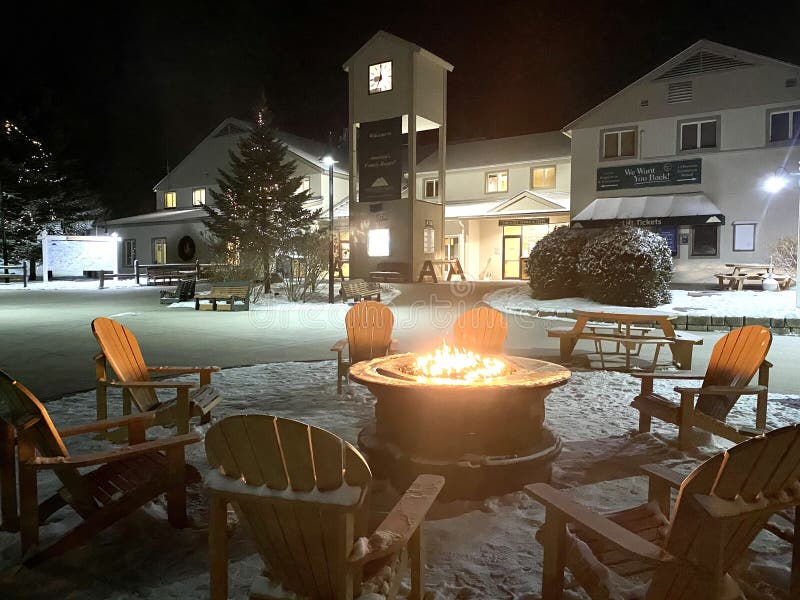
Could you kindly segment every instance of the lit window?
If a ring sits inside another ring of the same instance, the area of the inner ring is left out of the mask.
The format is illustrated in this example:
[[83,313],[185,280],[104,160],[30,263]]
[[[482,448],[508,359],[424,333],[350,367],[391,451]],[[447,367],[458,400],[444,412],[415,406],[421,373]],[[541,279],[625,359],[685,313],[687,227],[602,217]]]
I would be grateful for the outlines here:
[[796,143],[800,129],[800,110],[784,111],[774,112],[770,114],[770,129],[769,142],[784,142],[794,140]]
[[152,262],[155,264],[163,264],[167,263],[167,242],[166,238],[153,238],[152,243]]
[[206,201],[206,197],[205,195],[206,191],[205,188],[199,188],[193,190],[193,206],[198,206],[205,205]]
[[554,188],[556,183],[555,174],[556,170],[555,166],[550,166],[546,167],[536,167],[532,169],[532,189],[541,189]]
[[164,195],[164,208],[176,208],[176,192],[166,192]]
[[310,176],[306,176],[302,178],[301,183],[295,193],[298,194],[309,191],[311,186],[311,181]]
[[686,151],[711,148],[718,148],[718,127],[717,120],[700,121],[684,123],[680,124],[680,151]]
[[429,179],[424,181],[424,198],[437,198],[439,194],[439,184],[438,179]]
[[389,256],[390,242],[390,229],[373,229],[368,232],[368,249],[367,247],[368,256],[373,257],[384,257]]
[[633,157],[636,155],[636,130],[632,129],[622,130],[603,133],[603,143],[602,154],[603,158],[610,158]]
[[508,171],[499,171],[495,172],[488,172],[486,178],[486,192],[489,193],[506,192],[508,189]]
[[733,226],[733,251],[755,251],[755,237],[756,223],[735,223]]

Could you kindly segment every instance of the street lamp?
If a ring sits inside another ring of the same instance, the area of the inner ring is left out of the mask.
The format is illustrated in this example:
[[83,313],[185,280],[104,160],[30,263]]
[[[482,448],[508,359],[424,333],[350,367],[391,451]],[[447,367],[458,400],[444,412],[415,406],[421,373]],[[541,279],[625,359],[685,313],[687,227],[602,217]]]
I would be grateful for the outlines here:
[[[789,172],[782,166],[776,170],[774,174],[767,178],[763,186],[764,190],[770,194],[778,193],[788,185],[790,177],[800,177],[800,172]],[[800,266],[800,207],[799,205],[798,225],[797,265]],[[800,309],[800,290],[796,285],[796,306]],[[800,178],[797,182],[800,183]]]
[[326,155],[320,159],[324,165],[328,167],[329,183],[329,250],[328,273],[328,302],[332,304],[334,300],[334,232],[333,228],[334,222],[334,165],[336,162],[331,155]]

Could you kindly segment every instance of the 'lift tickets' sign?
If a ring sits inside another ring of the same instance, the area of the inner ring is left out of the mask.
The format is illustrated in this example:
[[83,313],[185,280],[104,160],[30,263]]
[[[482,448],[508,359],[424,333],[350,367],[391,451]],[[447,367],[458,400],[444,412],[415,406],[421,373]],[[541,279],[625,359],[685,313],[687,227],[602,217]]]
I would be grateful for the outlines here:
[[685,160],[642,164],[616,167],[597,168],[597,191],[606,191],[610,190],[695,184],[701,183],[701,158]]
[[401,154],[402,150],[402,119],[399,117],[385,120],[361,123],[358,130],[359,182],[359,201],[364,202],[399,199],[401,194],[402,168]]

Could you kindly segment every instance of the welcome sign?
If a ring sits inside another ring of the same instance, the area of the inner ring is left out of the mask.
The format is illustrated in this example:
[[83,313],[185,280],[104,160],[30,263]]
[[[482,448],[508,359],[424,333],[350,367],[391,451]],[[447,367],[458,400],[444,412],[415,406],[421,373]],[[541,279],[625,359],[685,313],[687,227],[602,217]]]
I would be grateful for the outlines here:
[[649,163],[616,167],[597,168],[597,191],[681,185],[696,184],[701,184],[701,158],[685,160]]
[[401,194],[402,168],[401,152],[402,148],[402,119],[398,117],[372,122],[362,122],[358,130],[357,151],[359,159],[359,202],[366,202],[399,199]]

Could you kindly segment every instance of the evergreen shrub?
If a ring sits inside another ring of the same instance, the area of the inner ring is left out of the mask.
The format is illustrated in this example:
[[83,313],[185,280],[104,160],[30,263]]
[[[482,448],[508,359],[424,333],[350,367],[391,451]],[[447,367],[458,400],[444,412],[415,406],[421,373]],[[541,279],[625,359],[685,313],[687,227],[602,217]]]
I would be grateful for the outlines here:
[[541,299],[551,299],[580,296],[580,278],[577,268],[578,257],[587,241],[587,234],[582,230],[573,229],[568,227],[558,227],[541,239],[531,251],[528,261],[529,283],[534,298]]

